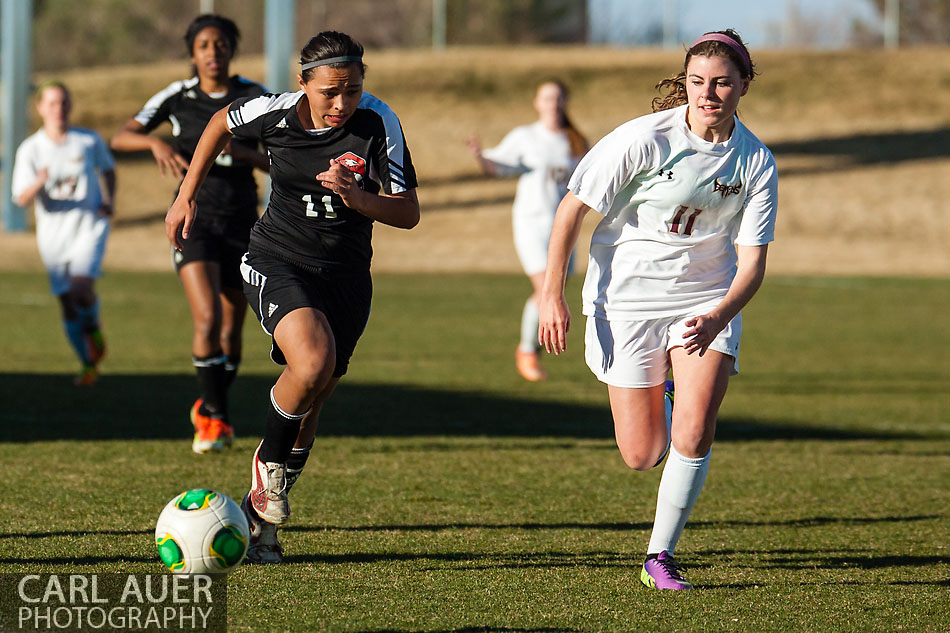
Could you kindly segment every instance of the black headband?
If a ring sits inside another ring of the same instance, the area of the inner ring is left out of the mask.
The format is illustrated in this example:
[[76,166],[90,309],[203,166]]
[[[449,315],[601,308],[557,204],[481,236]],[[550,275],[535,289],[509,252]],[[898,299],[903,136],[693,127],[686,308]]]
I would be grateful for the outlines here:
[[301,65],[301,71],[305,71],[316,67],[338,63],[357,62],[362,63],[362,57],[356,56],[340,56],[309,62]]

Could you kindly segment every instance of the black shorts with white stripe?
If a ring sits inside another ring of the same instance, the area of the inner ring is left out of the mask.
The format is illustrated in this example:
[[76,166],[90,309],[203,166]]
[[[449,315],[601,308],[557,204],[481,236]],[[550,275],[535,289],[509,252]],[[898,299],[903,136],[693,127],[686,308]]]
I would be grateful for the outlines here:
[[336,350],[336,361],[333,377],[341,377],[346,373],[349,361],[369,318],[372,295],[372,281],[369,271],[359,271],[349,274],[291,264],[268,253],[246,253],[241,264],[245,295],[265,332],[272,337],[271,359],[277,364],[286,365],[286,358],[273,337],[276,326],[284,316],[299,308],[315,308],[327,318],[334,338]]
[[180,227],[177,235],[183,248],[179,251],[173,250],[173,262],[178,273],[185,264],[197,261],[215,263],[219,264],[221,285],[225,288],[237,290],[243,289],[240,267],[243,255],[247,251],[251,229],[257,218],[255,206],[250,206],[229,217],[209,214],[194,223],[188,239],[182,239]]

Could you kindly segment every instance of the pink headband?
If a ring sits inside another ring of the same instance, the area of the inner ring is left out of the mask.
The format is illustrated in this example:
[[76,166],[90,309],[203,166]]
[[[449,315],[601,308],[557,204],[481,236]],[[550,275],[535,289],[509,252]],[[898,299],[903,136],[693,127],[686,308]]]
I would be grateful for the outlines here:
[[746,50],[734,39],[722,33],[712,32],[699,37],[690,47],[691,50],[701,43],[707,41],[714,41],[719,42],[728,46],[738,54],[740,58],[745,62],[745,68],[740,70],[745,71],[750,77],[752,73],[752,66],[750,58]]

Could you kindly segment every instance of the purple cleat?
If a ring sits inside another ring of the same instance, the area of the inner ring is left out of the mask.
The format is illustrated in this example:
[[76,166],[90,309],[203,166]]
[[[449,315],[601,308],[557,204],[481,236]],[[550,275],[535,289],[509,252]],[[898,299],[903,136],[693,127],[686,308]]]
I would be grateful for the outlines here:
[[648,587],[659,589],[682,590],[694,588],[680,573],[682,568],[668,552],[663,551],[658,554],[649,554],[641,570],[641,582]]

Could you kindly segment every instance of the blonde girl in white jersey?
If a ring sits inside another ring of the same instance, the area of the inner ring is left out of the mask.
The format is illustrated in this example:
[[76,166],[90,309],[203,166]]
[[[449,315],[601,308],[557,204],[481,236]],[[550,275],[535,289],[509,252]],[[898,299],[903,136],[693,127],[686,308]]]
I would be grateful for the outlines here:
[[[669,94],[654,101],[654,113],[626,123],[597,143],[580,163],[557,210],[541,297],[539,339],[544,348],[557,354],[564,350],[572,318],[564,296],[565,272],[585,214],[592,209],[604,216],[592,235],[590,262],[584,289],[587,363],[598,379],[607,384],[617,443],[626,465],[637,470],[651,470],[669,453],[659,488],[654,527],[640,579],[646,586],[662,589],[691,589],[672,554],[707,475],[717,416],[731,374],[736,373],[741,329],[740,309],[752,298],[764,278],[767,246],[773,238],[777,199],[777,173],[771,152],[735,117],[739,101],[747,92],[756,70],[737,32],[728,30],[704,34],[687,51],[683,72],[657,85]],[[665,382],[670,369],[675,380],[676,393],[671,422],[666,413]]]
[[70,126],[71,98],[67,87],[62,82],[52,81],[39,86],[37,108],[43,126],[18,147],[13,167],[12,182],[13,201],[20,206],[34,205],[37,241],[41,258],[47,270],[52,292],[59,300],[65,333],[82,366],[75,382],[78,386],[91,386],[98,380],[98,365],[105,353],[105,344],[100,325],[98,296],[95,291],[95,282],[100,276],[112,215],[116,181],[113,159],[104,142],[94,131]]
[[466,141],[484,174],[494,176],[519,176],[512,214],[514,241],[519,259],[532,284],[532,292],[524,306],[521,325],[521,339],[515,353],[516,367],[525,380],[539,381],[547,377],[540,363],[537,336],[539,323],[538,298],[544,278],[549,240],[557,206],[565,192],[569,176],[588,147],[586,139],[577,131],[567,114],[568,89],[559,80],[546,80],[538,86],[534,102],[539,119],[534,123],[517,127],[510,131],[496,147],[483,150],[478,135],[473,135]]

